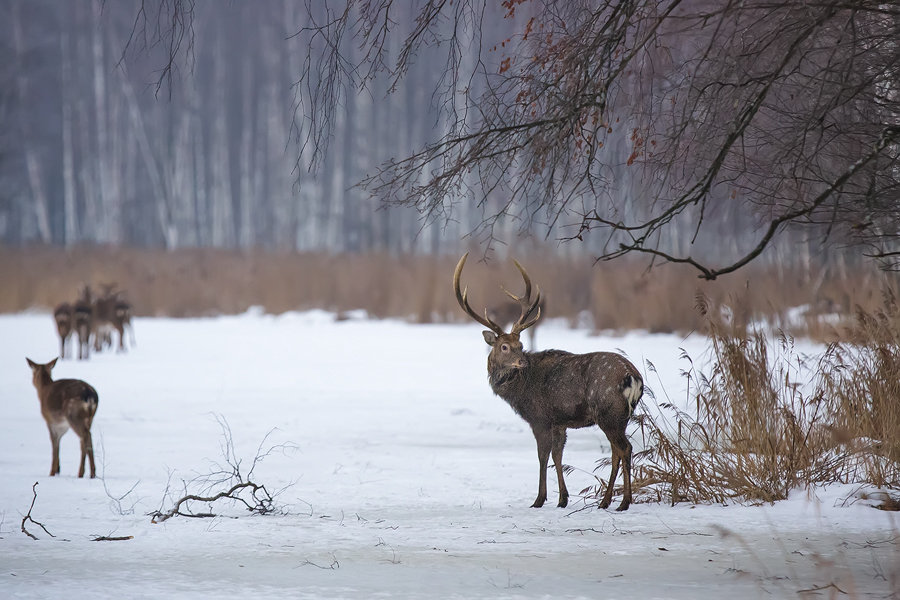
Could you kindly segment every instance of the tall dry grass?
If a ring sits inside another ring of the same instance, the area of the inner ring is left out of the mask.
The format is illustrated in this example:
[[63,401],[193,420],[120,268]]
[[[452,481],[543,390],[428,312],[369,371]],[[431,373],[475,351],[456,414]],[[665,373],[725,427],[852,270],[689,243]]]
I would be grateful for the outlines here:
[[[689,367],[684,373],[692,390],[693,405],[688,411],[670,402],[659,402],[659,410],[647,410],[637,416],[644,448],[635,457],[635,488],[640,499],[678,503],[771,502],[786,498],[791,490],[830,483],[855,483],[900,490],[900,309],[893,293],[886,289],[881,308],[871,313],[858,309],[855,320],[842,335],[846,341],[831,343],[820,356],[808,357],[797,352],[792,338],[782,333],[772,338],[764,333],[738,330],[722,320],[708,297],[698,296],[698,312],[706,319],[711,341],[712,362],[708,370],[695,366],[687,356]],[[602,492],[602,482],[583,492],[596,495]]]
[[[33,309],[50,311],[57,303],[74,298],[82,284],[114,283],[127,293],[137,316],[168,316],[181,317],[240,313],[256,305],[271,313],[318,308],[339,312],[362,309],[375,317],[393,317],[419,322],[464,320],[449,287],[457,257],[393,256],[388,254],[340,255],[192,249],[173,251],[89,246],[66,249],[40,246],[23,248],[0,248],[0,313]],[[546,315],[600,330],[705,331],[706,321],[694,308],[694,297],[701,292],[717,306],[728,306],[730,325],[741,330],[757,322],[827,338],[833,334],[835,320],[850,319],[855,306],[871,312],[879,301],[878,288],[890,284],[886,275],[867,269],[848,271],[822,267],[809,271],[755,268],[712,282],[699,281],[695,272],[681,265],[666,265],[647,272],[640,261],[595,264],[589,257],[575,258],[533,251],[521,258],[547,299]],[[521,278],[508,259],[481,263],[472,257],[464,275],[473,306],[493,306],[505,299],[499,284],[514,290],[521,288]],[[809,307],[800,318],[789,318],[801,304]]]

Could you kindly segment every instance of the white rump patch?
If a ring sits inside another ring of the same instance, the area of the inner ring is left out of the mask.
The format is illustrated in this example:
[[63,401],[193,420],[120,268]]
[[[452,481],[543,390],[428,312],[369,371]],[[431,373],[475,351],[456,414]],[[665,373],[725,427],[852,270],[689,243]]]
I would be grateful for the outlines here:
[[628,415],[630,419],[633,414],[634,410],[643,393],[643,381],[631,375],[631,385],[623,389],[622,392],[628,404]]

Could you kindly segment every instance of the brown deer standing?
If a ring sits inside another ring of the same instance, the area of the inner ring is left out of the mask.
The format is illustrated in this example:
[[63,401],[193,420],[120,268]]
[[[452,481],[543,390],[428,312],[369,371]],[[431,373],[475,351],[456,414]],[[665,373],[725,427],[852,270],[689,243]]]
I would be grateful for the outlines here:
[[54,311],[54,319],[60,340],[60,357],[64,359],[66,358],[68,342],[73,330],[73,308],[69,303],[65,302],[58,305]]
[[116,290],[116,284],[101,284],[102,293],[94,300],[92,307],[93,312],[92,329],[94,340],[94,350],[98,352],[105,347],[113,347],[112,333],[115,329],[119,336],[117,352],[125,352],[124,336],[126,327],[130,330],[132,346],[134,343],[134,334],[131,322],[131,306],[124,297],[124,293]]
[[56,359],[46,364],[39,364],[25,358],[33,373],[33,383],[36,389],[41,406],[41,412],[47,424],[52,444],[52,459],[50,477],[59,474],[60,470],[59,450],[61,437],[71,428],[81,440],[81,457],[78,477],[83,477],[85,470],[85,458],[89,459],[91,479],[96,476],[94,455],[90,430],[98,405],[98,395],[95,389],[84,381],[73,379],[63,379],[54,381],[51,376],[51,371],[56,363]]
[[78,341],[78,360],[85,360],[89,358],[90,350],[90,340],[92,325],[92,319],[93,311],[92,307],[89,287],[85,286],[82,290],[81,296],[76,301],[73,307],[73,322]]
[[467,303],[467,290],[460,290],[460,277],[468,252],[458,261],[453,278],[453,287],[459,305],[470,317],[491,330],[483,332],[484,339],[491,348],[487,365],[490,385],[494,393],[506,401],[531,427],[536,441],[540,468],[538,493],[532,507],[542,507],[547,497],[546,484],[548,461],[552,452],[559,488],[559,507],[567,507],[569,494],[564,481],[562,459],[567,429],[599,425],[611,443],[612,459],[610,479],[600,504],[600,508],[609,508],[616,478],[621,463],[624,483],[623,499],[617,510],[627,510],[632,500],[631,477],[632,446],[626,435],[626,427],[636,405],[643,393],[642,377],[632,363],[619,354],[607,352],[575,354],[559,350],[525,352],[519,337],[520,333],[535,324],[540,317],[540,291],[531,299],[531,282],[523,266],[514,261],[525,282],[525,295],[518,297],[505,290],[520,306],[520,314],[509,334],[487,316],[479,316]]
[[114,284],[105,284],[101,286],[102,291],[94,300],[92,307],[92,315],[91,330],[94,341],[93,346],[95,352],[99,352],[106,346],[112,346],[112,332],[115,328],[115,306],[117,301],[117,297],[113,292]]
[[124,337],[126,327],[130,333],[130,342],[132,346],[136,346],[133,327],[131,322],[132,310],[131,304],[126,300],[121,292],[116,294],[116,300],[114,306],[114,313],[113,324],[119,335],[119,351],[125,351]]

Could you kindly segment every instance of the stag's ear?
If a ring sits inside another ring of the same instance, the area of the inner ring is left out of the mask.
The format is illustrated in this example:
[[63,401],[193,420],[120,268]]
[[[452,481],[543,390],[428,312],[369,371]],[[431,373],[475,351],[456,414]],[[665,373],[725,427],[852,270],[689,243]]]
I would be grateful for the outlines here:
[[37,368],[39,366],[29,358],[26,357],[26,360],[30,368],[31,367],[33,369]]
[[493,346],[497,339],[497,334],[491,331],[486,330],[482,332],[485,342],[489,345]]

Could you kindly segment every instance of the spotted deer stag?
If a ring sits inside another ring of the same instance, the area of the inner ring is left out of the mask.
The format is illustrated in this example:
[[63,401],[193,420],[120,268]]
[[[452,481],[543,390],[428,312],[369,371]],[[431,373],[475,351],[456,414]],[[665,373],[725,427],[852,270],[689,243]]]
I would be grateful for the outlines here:
[[626,435],[626,427],[643,392],[642,377],[632,363],[619,354],[607,352],[575,354],[559,350],[525,352],[519,335],[540,319],[540,290],[531,297],[532,283],[524,267],[514,261],[524,280],[525,292],[521,298],[503,290],[520,305],[520,314],[508,334],[486,314],[482,317],[469,306],[466,289],[460,289],[460,278],[468,253],[458,261],[453,278],[453,287],[459,305],[471,318],[489,329],[483,332],[484,339],[491,348],[487,361],[488,377],[492,390],[512,407],[514,411],[530,425],[536,441],[539,463],[539,481],[537,497],[531,507],[541,507],[547,499],[547,471],[549,458],[552,454],[559,487],[559,507],[567,507],[569,494],[565,484],[562,463],[567,429],[598,425],[608,438],[612,451],[611,474],[600,507],[609,508],[618,471],[622,466],[624,485],[623,498],[617,510],[627,510],[632,500],[631,477],[632,446]]
[[83,477],[85,472],[85,458],[89,461],[91,479],[96,476],[95,463],[90,429],[98,406],[98,394],[92,386],[81,380],[69,379],[53,380],[51,374],[57,359],[45,364],[39,364],[25,358],[33,373],[33,383],[36,388],[41,407],[41,412],[47,424],[52,444],[52,459],[50,477],[60,473],[60,462],[59,458],[60,438],[71,428],[81,440],[81,457],[78,477]]

